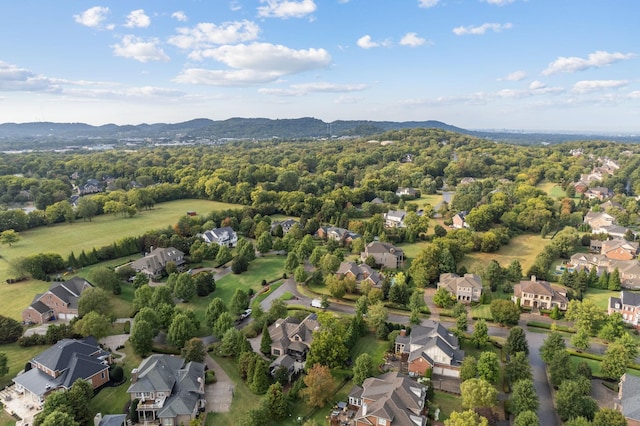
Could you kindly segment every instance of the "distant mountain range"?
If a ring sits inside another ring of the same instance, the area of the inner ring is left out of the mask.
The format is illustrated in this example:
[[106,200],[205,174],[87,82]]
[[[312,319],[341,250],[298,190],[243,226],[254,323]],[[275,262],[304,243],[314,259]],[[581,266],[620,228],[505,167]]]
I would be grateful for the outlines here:
[[327,123],[315,118],[279,119],[251,118],[234,118],[218,121],[202,118],[174,124],[166,123],[127,125],[108,124],[100,126],[94,126],[83,123],[56,123],[50,122],[10,123],[0,124],[0,139],[16,142],[22,140],[26,145],[30,141],[44,142],[48,140],[64,140],[68,141],[94,139],[106,141],[113,141],[131,138],[164,138],[186,140],[197,138],[205,138],[214,140],[227,139],[268,139],[272,138],[291,139],[355,136],[365,137],[380,134],[390,130],[413,128],[437,128],[460,133],[497,140],[519,143],[556,143],[575,140],[596,139],[630,142],[640,142],[640,137],[622,136],[617,137],[592,135],[471,131],[433,120],[401,122],[356,120],[340,120]]

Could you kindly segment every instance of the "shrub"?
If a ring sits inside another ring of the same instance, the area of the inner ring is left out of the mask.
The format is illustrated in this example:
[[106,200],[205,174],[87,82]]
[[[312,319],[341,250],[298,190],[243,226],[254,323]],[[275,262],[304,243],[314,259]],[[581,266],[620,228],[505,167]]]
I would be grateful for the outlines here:
[[124,324],[124,334],[129,334],[131,329],[131,325],[130,321],[126,321]]
[[122,381],[124,377],[123,367],[116,365],[112,370],[110,373],[111,380],[116,383],[118,383]]
[[211,370],[208,370],[205,374],[205,384],[209,384],[216,383],[217,380],[215,375],[215,371]]

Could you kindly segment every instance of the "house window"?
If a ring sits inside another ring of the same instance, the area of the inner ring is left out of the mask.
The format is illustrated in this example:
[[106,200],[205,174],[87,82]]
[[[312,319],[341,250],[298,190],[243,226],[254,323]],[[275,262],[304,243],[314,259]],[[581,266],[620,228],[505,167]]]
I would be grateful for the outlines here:
[[105,379],[105,372],[103,372],[105,371],[101,372],[101,379]]
[[273,355],[277,355],[277,356],[281,355],[281,353],[280,349],[275,349],[275,348],[272,350],[273,354]]
[[162,421],[163,426],[173,426],[174,424],[174,422],[172,418],[164,418]]
[[378,425],[382,426],[386,426],[387,424],[387,420],[385,419],[379,418],[378,421]]

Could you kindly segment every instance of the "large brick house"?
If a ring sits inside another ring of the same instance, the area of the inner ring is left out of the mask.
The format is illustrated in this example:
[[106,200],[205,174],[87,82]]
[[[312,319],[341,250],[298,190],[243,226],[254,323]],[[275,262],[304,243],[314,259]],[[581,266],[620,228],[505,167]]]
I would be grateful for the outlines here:
[[338,227],[328,226],[322,226],[317,230],[316,235],[320,238],[324,240],[333,240],[338,242],[342,244],[350,244],[354,240],[361,237],[360,235],[350,230]]
[[356,412],[353,418],[355,426],[370,426],[374,425],[395,426],[425,426],[427,422],[425,407],[426,391],[426,386],[396,372],[389,372],[377,377],[371,377],[366,379],[361,386],[354,385],[349,395],[349,407]]
[[551,310],[556,306],[563,311],[567,309],[568,305],[568,299],[566,293],[555,289],[546,281],[539,280],[534,276],[528,281],[522,281],[514,286],[514,294],[511,299],[516,304],[519,298],[521,306],[534,308]]
[[159,423],[165,426],[187,425],[198,416],[199,412],[204,410],[206,406],[204,384],[205,364],[196,362],[187,362],[182,358],[170,355],[154,354],[142,361],[138,367],[131,372],[131,384],[126,392],[130,395],[131,401],[138,400],[136,410],[141,423]]
[[111,354],[101,349],[94,337],[88,337],[80,340],[72,339],[62,339],[50,348],[33,358],[29,364],[31,368],[13,379],[16,386],[16,390],[20,393],[24,392],[29,399],[38,404],[42,405],[46,397],[53,392],[60,389],[69,389],[76,380],[84,380],[90,383],[94,390],[110,381],[109,364],[111,360]]
[[483,289],[481,278],[474,274],[465,274],[461,277],[454,273],[445,273],[440,275],[439,281],[437,285],[438,289],[444,288],[452,294],[456,296],[457,300],[464,303],[476,302],[480,301]]
[[78,313],[78,301],[82,293],[87,289],[94,286],[83,278],[75,277],[67,281],[63,282],[54,282],[46,293],[36,295],[29,306],[22,313],[22,318],[25,323],[30,324],[42,324],[53,319],[71,319],[77,317]]
[[403,329],[395,340],[394,352],[399,355],[403,366],[411,376],[422,376],[430,369],[436,374],[452,377],[460,377],[460,367],[465,355],[464,351],[460,350],[458,338],[450,332],[440,323],[429,319],[424,325],[413,326],[408,336]]
[[629,242],[625,240],[617,239],[610,240],[602,241],[600,252],[602,254],[609,259],[618,260],[631,260],[637,258],[639,242]]
[[619,297],[610,297],[608,305],[608,315],[615,313],[620,313],[625,323],[630,324],[637,328],[640,328],[640,294],[622,290]]
[[385,243],[377,241],[366,244],[365,251],[361,253],[361,258],[364,262],[370,256],[372,256],[377,264],[387,268],[398,269],[402,267],[404,263],[404,253],[402,249],[396,247],[389,243]]

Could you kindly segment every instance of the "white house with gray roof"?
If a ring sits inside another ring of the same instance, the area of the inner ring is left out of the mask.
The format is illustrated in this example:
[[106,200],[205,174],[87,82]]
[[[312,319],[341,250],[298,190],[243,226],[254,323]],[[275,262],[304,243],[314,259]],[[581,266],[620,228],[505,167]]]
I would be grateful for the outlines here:
[[206,406],[204,387],[205,366],[201,363],[193,362],[185,363],[184,359],[176,356],[155,354],[142,361],[138,368],[134,369],[131,374],[131,384],[127,391],[132,401],[139,400],[136,410],[142,423],[151,422],[159,423],[165,426],[176,426],[182,424],[189,424]]
[[221,246],[234,247],[238,241],[238,237],[236,233],[232,228],[227,226],[227,227],[218,228],[209,230],[204,232],[201,236],[204,241],[208,244],[217,244]]

